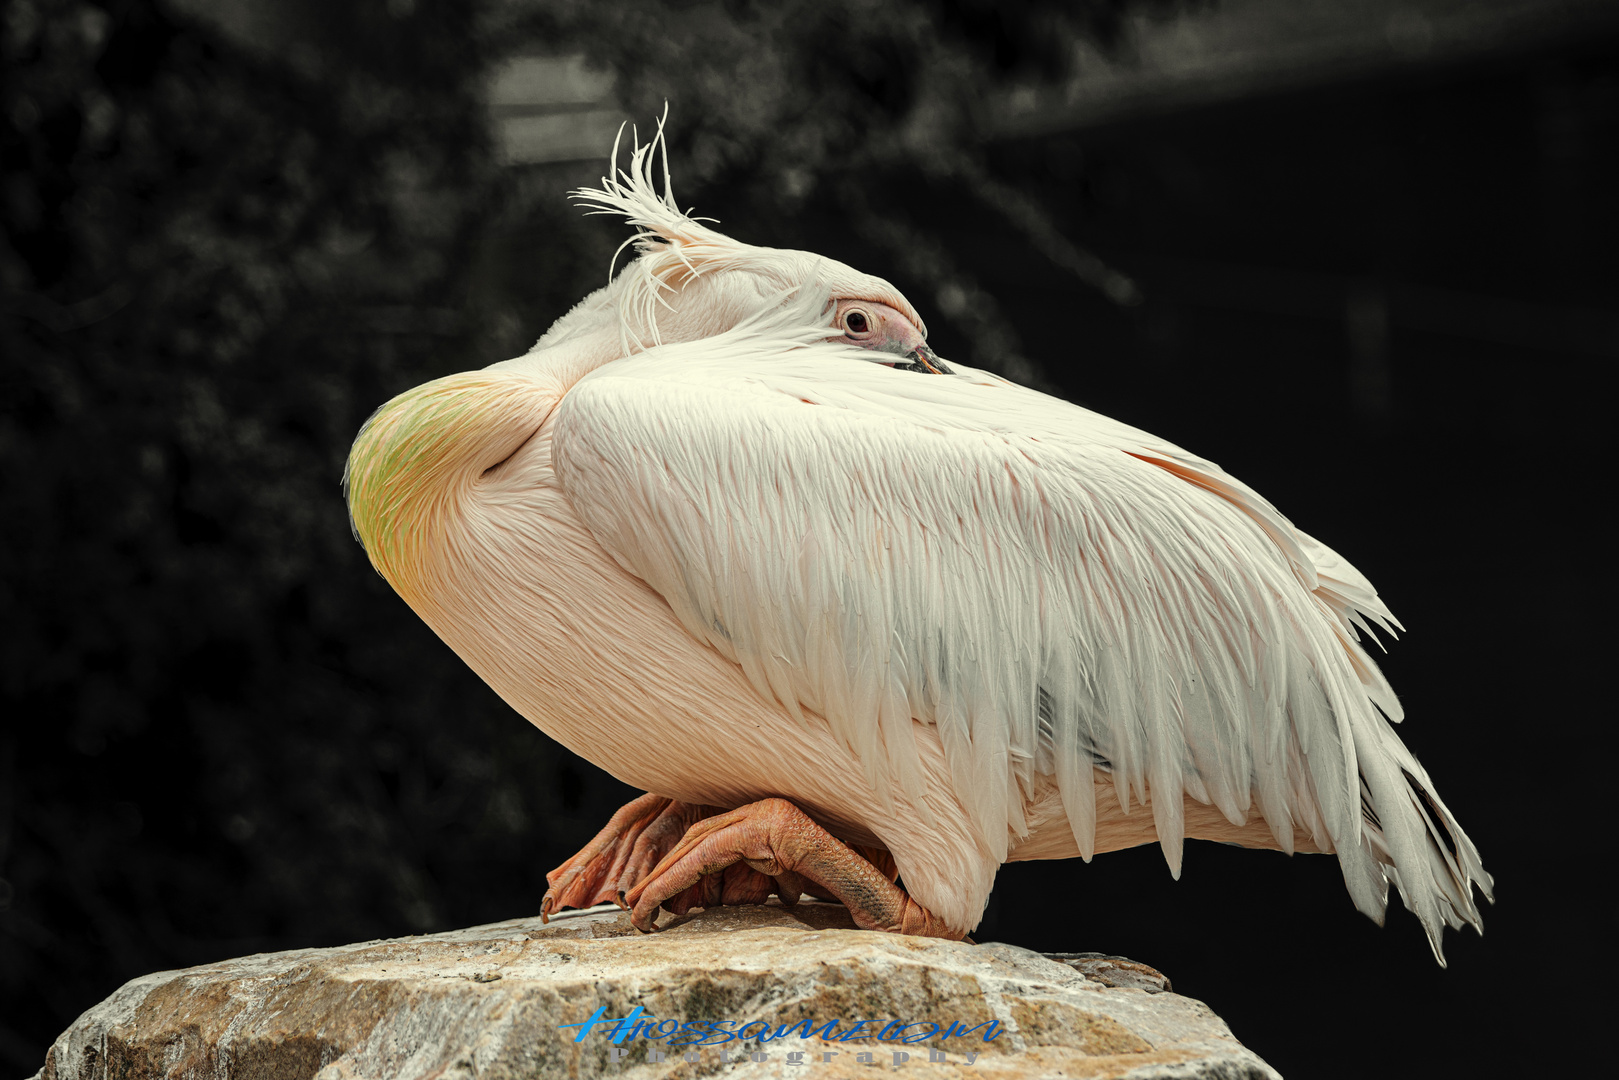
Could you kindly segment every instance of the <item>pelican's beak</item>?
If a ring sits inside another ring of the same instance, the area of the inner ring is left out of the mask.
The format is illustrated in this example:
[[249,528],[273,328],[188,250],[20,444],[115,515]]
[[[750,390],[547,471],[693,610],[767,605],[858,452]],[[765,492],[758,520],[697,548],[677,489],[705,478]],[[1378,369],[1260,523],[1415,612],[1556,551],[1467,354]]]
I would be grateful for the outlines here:
[[910,369],[934,374],[950,374],[954,372],[923,342],[906,355],[906,359],[911,360]]

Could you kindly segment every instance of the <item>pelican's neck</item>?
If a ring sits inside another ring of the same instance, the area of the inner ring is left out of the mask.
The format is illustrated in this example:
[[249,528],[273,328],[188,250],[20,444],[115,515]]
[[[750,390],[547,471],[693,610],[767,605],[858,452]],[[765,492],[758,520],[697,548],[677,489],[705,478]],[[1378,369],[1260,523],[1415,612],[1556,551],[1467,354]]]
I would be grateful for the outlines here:
[[575,331],[553,344],[550,333],[527,354],[490,365],[485,371],[503,371],[519,373],[542,380],[564,393],[576,382],[592,371],[625,355],[624,342],[615,313],[611,319],[599,319],[592,327]]

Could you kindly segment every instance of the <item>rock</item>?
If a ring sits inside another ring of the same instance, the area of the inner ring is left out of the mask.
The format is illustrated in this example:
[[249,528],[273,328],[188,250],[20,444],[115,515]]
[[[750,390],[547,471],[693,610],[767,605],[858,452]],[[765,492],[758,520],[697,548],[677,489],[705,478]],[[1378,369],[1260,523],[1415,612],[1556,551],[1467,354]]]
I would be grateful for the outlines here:
[[[1203,1003],[1167,992],[1168,981],[1145,965],[1093,953],[1049,957],[1008,944],[947,942],[855,930],[842,906],[804,902],[793,908],[772,904],[661,917],[662,933],[641,936],[617,909],[517,920],[441,934],[253,956],[135,979],[79,1018],[53,1045],[36,1080],[235,1077],[257,1080],[461,1080],[503,1078],[814,1077],[820,1080],[872,1076],[868,1064],[916,1078],[1013,1077],[1276,1078]],[[646,1038],[646,1027],[660,1023],[665,1033],[690,1024],[665,1042]],[[723,1044],[713,1029],[742,1036]]]
[[1134,987],[1149,993],[1173,992],[1170,980],[1155,969],[1127,958],[1094,952],[1075,953],[1047,953],[1042,955],[1073,967],[1088,977],[1109,987]]

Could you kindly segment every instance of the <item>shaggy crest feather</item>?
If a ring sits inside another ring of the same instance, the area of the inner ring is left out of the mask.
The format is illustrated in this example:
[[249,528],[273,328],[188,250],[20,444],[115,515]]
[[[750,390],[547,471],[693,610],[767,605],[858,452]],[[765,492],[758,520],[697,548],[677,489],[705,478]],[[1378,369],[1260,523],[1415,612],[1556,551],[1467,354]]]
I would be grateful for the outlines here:
[[[668,166],[664,118],[660,118],[653,140],[641,145],[633,128],[628,167],[617,167],[623,127],[615,140],[609,175],[603,177],[600,188],[577,188],[571,194],[576,201],[591,208],[587,213],[622,216],[637,231],[615,250],[609,277],[626,246],[638,253],[608,289],[608,300],[617,310],[623,355],[630,355],[665,343],[658,322],[660,309],[672,313],[675,309],[669,300],[698,277],[736,270],[749,272],[778,285],[778,297],[808,286],[843,289],[889,305],[906,315],[926,337],[926,325],[909,301],[889,283],[814,254],[752,245],[738,241],[702,224],[715,219],[694,217],[675,203]],[[662,172],[662,193],[654,169]],[[562,321],[573,322],[573,312]],[[768,294],[757,299],[769,302]]]
[[[673,197],[665,133],[666,107],[653,138],[643,146],[633,125],[629,167],[619,169],[618,158],[624,128],[622,124],[611,153],[609,174],[603,177],[600,188],[578,188],[570,193],[577,202],[593,208],[587,214],[619,215],[638,230],[618,247],[610,264],[609,278],[624,248],[633,246],[640,256],[626,267],[618,298],[626,354],[663,343],[657,327],[657,307],[670,308],[664,294],[678,291],[688,274],[694,277],[708,271],[725,269],[750,259],[759,249],[738,242],[701,223],[715,219],[695,217],[680,210]],[[653,164],[661,164],[663,191],[658,193]]]

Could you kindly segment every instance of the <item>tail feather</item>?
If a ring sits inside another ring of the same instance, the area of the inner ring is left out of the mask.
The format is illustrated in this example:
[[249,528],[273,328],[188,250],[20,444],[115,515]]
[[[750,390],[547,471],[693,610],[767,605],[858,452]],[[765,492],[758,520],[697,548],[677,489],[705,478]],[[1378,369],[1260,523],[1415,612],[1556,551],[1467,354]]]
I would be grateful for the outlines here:
[[[1493,903],[1493,877],[1483,869],[1479,853],[1437,793],[1429,776],[1381,716],[1374,716],[1370,724],[1355,724],[1355,741],[1363,785],[1363,843],[1385,877],[1395,885],[1406,907],[1419,917],[1438,963],[1445,966],[1441,935],[1445,926],[1457,929],[1469,924],[1482,934],[1482,916],[1473,892],[1475,884],[1484,897]],[[1366,911],[1381,923],[1382,912]]]
[[1441,936],[1446,925],[1456,929],[1469,924],[1482,933],[1482,917],[1473,893],[1474,885],[1493,904],[1493,879],[1483,868],[1477,849],[1437,794],[1429,775],[1396,735],[1392,725],[1404,719],[1403,707],[1376,663],[1360,641],[1363,633],[1381,647],[1377,629],[1393,636],[1403,628],[1366,577],[1337,552],[1297,529],[1298,542],[1314,564],[1319,583],[1314,593],[1335,622],[1336,635],[1368,705],[1349,709],[1354,761],[1360,775],[1361,801],[1360,846],[1339,852],[1347,884],[1358,908],[1382,924],[1390,882],[1396,887],[1406,907],[1419,917],[1438,963],[1445,966]]

